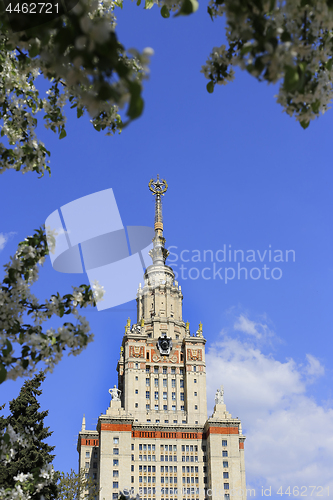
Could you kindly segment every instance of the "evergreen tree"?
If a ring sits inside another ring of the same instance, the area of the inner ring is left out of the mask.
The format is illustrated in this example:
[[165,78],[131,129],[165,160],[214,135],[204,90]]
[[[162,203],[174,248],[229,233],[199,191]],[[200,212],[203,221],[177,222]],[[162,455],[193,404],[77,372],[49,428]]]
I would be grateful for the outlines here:
[[[10,413],[8,417],[1,417],[1,427],[6,427],[11,426],[14,431],[24,437],[24,442],[16,447],[16,453],[14,459],[7,463],[0,462],[0,485],[5,488],[13,489],[16,482],[14,478],[20,474],[24,474],[31,473],[38,484],[37,479],[41,470],[48,466],[52,462],[54,455],[49,454],[54,450],[54,446],[50,446],[43,441],[53,433],[49,431],[49,428],[44,426],[44,418],[48,415],[48,411],[39,411],[40,405],[36,399],[42,392],[39,388],[45,377],[44,372],[38,372],[31,380],[27,380],[22,387],[19,396],[9,403]],[[39,500],[44,496],[45,500],[51,500],[56,498],[57,488],[54,480],[49,484],[45,485],[39,490],[36,483],[32,488],[31,497],[34,500]]]

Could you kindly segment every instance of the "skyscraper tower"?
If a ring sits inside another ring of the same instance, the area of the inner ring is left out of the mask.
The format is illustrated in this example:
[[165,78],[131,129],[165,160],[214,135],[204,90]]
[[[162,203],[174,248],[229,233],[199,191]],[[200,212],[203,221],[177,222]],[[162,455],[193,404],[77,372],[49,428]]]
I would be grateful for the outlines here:
[[242,432],[240,419],[234,419],[226,409],[222,387],[216,392],[213,416],[207,419],[205,348],[206,343],[201,322],[195,333],[191,333],[189,323],[184,322],[182,316],[182,292],[172,269],[165,264],[168,255],[163,234],[162,199],[168,187],[166,181],[158,179],[149,181],[149,188],[155,197],[155,215],[153,247],[150,253],[152,264],[145,270],[143,286],[139,285],[137,296],[137,319],[134,325],[129,318],[126,324],[117,367],[118,375],[118,387],[109,390],[112,397],[109,408],[99,417],[96,431],[85,430],[85,419],[78,439],[79,467],[96,480],[99,488],[99,500],[116,500],[120,491],[126,490],[146,500],[194,499],[228,500],[233,495],[239,500],[246,500],[244,453],[245,437]]

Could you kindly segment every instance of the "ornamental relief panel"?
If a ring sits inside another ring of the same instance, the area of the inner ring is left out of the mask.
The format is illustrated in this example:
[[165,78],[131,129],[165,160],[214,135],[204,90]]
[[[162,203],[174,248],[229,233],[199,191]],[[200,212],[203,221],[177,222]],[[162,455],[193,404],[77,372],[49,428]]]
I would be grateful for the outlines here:
[[178,363],[179,355],[177,350],[174,354],[173,354],[169,356],[162,356],[153,349],[151,351],[151,360],[156,363],[162,361],[163,361],[163,363],[167,362],[174,363]]
[[187,349],[187,359],[190,361],[202,361],[202,350],[200,349]]
[[129,346],[129,357],[140,358],[144,358],[144,347],[142,346]]

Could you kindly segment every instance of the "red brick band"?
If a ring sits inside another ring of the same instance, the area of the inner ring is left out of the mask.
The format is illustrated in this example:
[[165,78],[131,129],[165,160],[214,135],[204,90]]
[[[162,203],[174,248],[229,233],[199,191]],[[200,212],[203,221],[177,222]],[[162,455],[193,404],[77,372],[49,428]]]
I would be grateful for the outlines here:
[[101,423],[101,431],[121,431],[119,432],[125,431],[130,432],[132,429],[132,425],[130,424],[115,424],[105,423]]

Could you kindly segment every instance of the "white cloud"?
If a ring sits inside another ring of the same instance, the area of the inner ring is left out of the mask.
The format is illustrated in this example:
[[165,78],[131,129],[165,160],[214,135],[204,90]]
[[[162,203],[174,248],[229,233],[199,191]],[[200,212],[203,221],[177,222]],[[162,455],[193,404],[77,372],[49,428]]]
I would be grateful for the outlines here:
[[249,319],[243,314],[240,314],[236,320],[233,326],[234,330],[242,332],[250,335],[258,339],[264,338],[273,335],[268,326],[268,325],[261,322],[256,322]]
[[[241,418],[243,430],[247,437],[245,449],[247,484],[256,488],[257,496],[261,496],[261,486],[272,487],[272,498],[281,485],[285,490],[288,486],[314,486],[331,487],[333,492],[332,464],[333,460],[333,408],[325,408],[316,402],[308,393],[309,384],[324,374],[324,369],[319,360],[309,353],[306,357],[306,364],[298,365],[292,358],[281,362],[269,354],[265,354],[252,343],[259,338],[253,333],[257,325],[248,319],[239,319],[234,323],[243,326],[252,337],[251,343],[228,337],[224,331],[222,339],[211,346],[206,355],[207,375],[207,395],[209,414],[211,414],[216,389],[223,383],[227,408],[233,416]],[[310,498],[309,488],[304,494]],[[322,495],[327,497],[327,489]],[[313,496],[321,490],[316,490]]]
[[0,233],[0,251],[3,250],[8,241],[13,235],[18,234],[14,232],[10,232],[8,233]]

